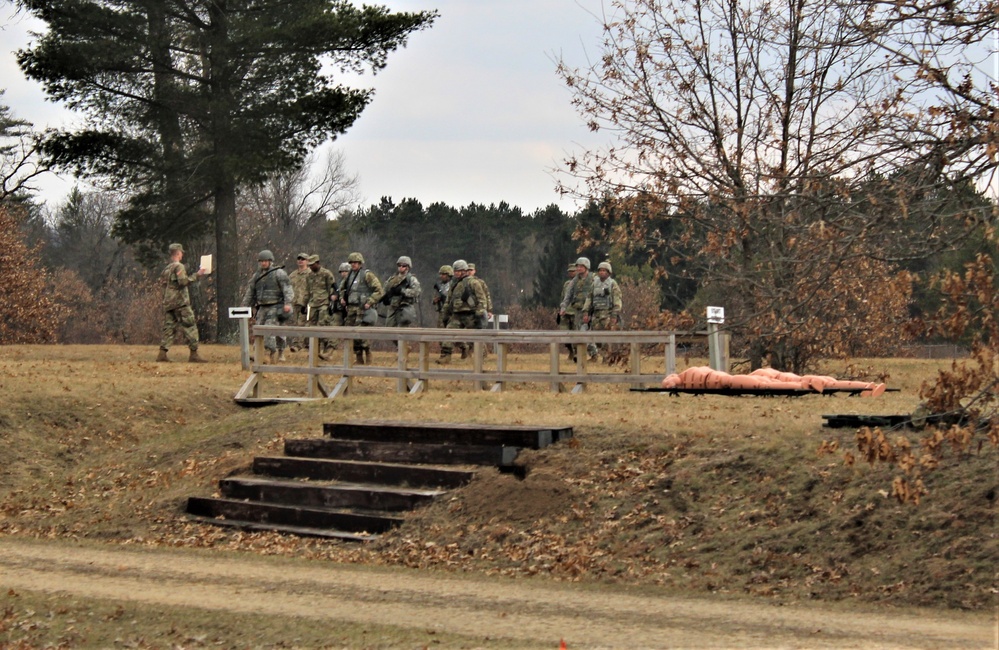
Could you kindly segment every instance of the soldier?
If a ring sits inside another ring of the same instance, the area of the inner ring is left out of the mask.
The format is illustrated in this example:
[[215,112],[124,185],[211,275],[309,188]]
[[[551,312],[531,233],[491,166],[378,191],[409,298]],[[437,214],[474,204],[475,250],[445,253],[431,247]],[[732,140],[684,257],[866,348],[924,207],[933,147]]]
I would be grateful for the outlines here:
[[[474,281],[468,273],[467,263],[463,260],[456,260],[452,265],[456,278],[449,292],[444,309],[444,315],[447,320],[447,329],[480,329],[483,318],[486,312],[487,297],[481,283]],[[450,362],[454,344],[446,341],[442,346],[440,358],[435,362],[444,366]],[[463,349],[461,357],[467,356]]]
[[[264,249],[258,255],[259,268],[253,276],[242,300],[242,307],[252,306],[256,309],[255,320],[258,325],[277,325],[291,316],[294,291],[287,273],[279,266],[274,266],[274,256],[271,251]],[[269,336],[265,340],[265,348],[269,353],[269,362],[285,361],[284,349],[285,345],[285,338]]]
[[[592,313],[590,321],[592,330],[606,330],[615,328],[621,323],[622,297],[620,286],[611,276],[612,270],[611,264],[605,261],[598,264],[597,276],[593,281],[591,304]],[[598,346],[592,344],[587,348],[591,361],[596,358]],[[604,352],[605,359],[611,351],[610,345]]]
[[[575,276],[577,267],[575,263],[569,263],[567,268],[568,278],[564,283],[560,299],[560,304],[566,300],[572,281]],[[571,317],[566,317],[559,311],[556,315],[556,323],[559,327],[559,329],[568,331],[573,329],[571,319]],[[569,359],[574,361],[574,346],[570,344],[566,344]]]
[[[560,330],[586,330],[589,326],[593,278],[589,275],[590,261],[585,257],[579,257],[576,262],[576,272],[574,277],[571,281],[566,295],[561,302],[559,314],[560,318]],[[573,346],[569,353],[569,360],[576,361],[575,347]]]
[[476,265],[473,263],[468,263],[468,274],[477,282],[481,284],[486,296],[486,319],[484,320],[482,328],[487,328],[488,318],[492,316],[493,312],[493,304],[491,298],[491,293],[487,284],[484,280],[477,276]]
[[[380,282],[375,274],[369,270],[363,268],[364,258],[359,252],[352,252],[348,257],[350,270],[341,287],[340,301],[346,312],[344,322],[346,326],[373,326],[377,321],[377,314],[374,307],[383,297],[383,290]],[[366,340],[354,339],[353,346],[357,364],[371,363],[370,344]]]
[[444,317],[444,307],[454,274],[453,268],[449,265],[442,265],[439,270],[439,281],[433,285],[434,292],[432,302],[438,314],[437,323],[437,328],[445,328],[447,323]]
[[[292,324],[301,327],[306,325],[308,300],[307,283],[310,271],[308,262],[310,255],[304,252],[299,253],[296,260],[297,268],[288,275],[294,291],[293,312]],[[290,343],[289,352],[297,352],[305,343],[300,339],[293,339]]]
[[[308,298],[308,326],[329,326],[332,320],[330,309],[330,297],[338,294],[336,278],[332,271],[321,266],[319,255],[311,255],[308,260],[310,273],[307,284]],[[320,341],[321,346],[319,356],[325,360],[326,355],[333,346],[331,340],[323,337]]]
[[[330,315],[331,317],[330,326],[343,326],[345,318],[345,310],[339,299],[343,290],[343,283],[351,269],[350,264],[345,261],[338,266],[338,277],[336,283],[336,293],[330,299]],[[334,340],[332,345],[335,349],[338,345],[338,341]]]
[[416,302],[419,298],[422,291],[419,281],[411,272],[411,258],[407,256],[401,256],[397,261],[397,272],[387,280],[384,286],[384,295],[381,301],[389,306],[386,318],[386,327],[408,327],[417,321]]
[[189,276],[182,262],[184,250],[181,244],[176,243],[169,245],[170,262],[161,274],[161,281],[164,286],[163,303],[164,313],[161,342],[156,362],[169,362],[167,354],[174,340],[175,330],[179,325],[189,348],[189,362],[197,363],[206,361],[198,356],[199,337],[195,317],[190,301],[188,286],[197,281],[205,274],[205,269],[199,268],[195,276]]

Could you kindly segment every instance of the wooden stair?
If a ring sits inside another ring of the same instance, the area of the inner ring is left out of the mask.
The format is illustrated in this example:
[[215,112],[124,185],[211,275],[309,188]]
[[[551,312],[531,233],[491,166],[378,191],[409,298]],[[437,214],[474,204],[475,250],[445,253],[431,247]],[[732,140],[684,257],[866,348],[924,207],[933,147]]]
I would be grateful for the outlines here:
[[404,521],[401,515],[473,480],[477,467],[491,466],[510,471],[521,448],[539,449],[573,436],[571,427],[547,427],[371,421],[352,421],[323,424],[324,438],[285,440],[284,456],[256,456],[251,467],[256,476],[228,477],[219,482],[220,497],[189,497],[185,512],[194,521],[251,530],[264,530],[353,541],[368,541]]

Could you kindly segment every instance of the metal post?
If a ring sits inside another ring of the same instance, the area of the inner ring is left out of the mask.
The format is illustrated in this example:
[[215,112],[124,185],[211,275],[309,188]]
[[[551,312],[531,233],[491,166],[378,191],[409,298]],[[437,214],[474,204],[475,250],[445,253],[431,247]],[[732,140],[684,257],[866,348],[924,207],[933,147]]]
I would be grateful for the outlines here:
[[239,319],[239,335],[241,355],[241,364],[243,370],[250,370],[249,332],[249,327],[248,322],[252,315],[252,309],[248,307],[231,307],[228,311],[230,319]]
[[709,357],[709,365],[712,370],[725,370],[724,354],[722,348],[719,335],[719,325],[724,323],[724,308],[720,307],[708,307],[707,310]]

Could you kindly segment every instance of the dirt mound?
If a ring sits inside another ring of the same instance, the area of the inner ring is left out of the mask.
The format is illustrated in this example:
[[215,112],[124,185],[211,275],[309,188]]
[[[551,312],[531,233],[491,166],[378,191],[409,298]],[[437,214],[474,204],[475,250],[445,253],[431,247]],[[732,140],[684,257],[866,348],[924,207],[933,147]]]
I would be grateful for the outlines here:
[[576,491],[561,478],[548,469],[533,470],[528,470],[526,478],[520,479],[511,474],[505,474],[494,470],[480,471],[475,480],[456,497],[461,503],[463,511],[473,523],[488,523],[498,521],[505,521],[512,524],[528,524],[553,518],[563,513],[577,501]]

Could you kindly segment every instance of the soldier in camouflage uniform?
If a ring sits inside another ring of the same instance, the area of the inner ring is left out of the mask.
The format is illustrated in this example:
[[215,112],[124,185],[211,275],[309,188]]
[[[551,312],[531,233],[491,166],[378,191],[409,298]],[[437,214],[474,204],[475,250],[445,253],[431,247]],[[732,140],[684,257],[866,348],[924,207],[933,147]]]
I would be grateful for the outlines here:
[[[576,262],[576,274],[570,282],[566,295],[561,302],[559,314],[560,320],[559,326],[561,330],[585,330],[589,328],[593,280],[589,273],[590,267],[590,260],[585,257],[579,257]],[[576,361],[575,346],[569,351],[569,360]]]
[[439,281],[433,285],[433,294],[432,303],[438,313],[437,322],[437,328],[445,328],[447,323],[444,317],[444,307],[452,282],[454,271],[450,265],[442,265],[439,270]]
[[[330,300],[338,295],[337,280],[332,271],[321,266],[319,255],[311,255],[308,260],[310,272],[307,283],[308,301],[308,326],[328,326],[332,324],[332,317],[330,309]],[[324,338],[319,340],[321,345],[319,357],[325,359],[327,354],[334,346],[333,341]]]
[[[309,265],[309,253],[298,253],[296,262],[298,267],[288,275],[294,291],[293,312],[292,324],[301,327],[306,326],[308,300],[307,283],[310,272]],[[300,339],[294,339],[290,342],[289,351],[295,352],[304,346],[304,342]]]
[[[566,300],[571,285],[576,272],[577,267],[575,263],[570,263],[567,268],[568,278],[564,283],[560,299],[560,304]],[[556,315],[556,322],[560,330],[572,330],[571,316],[567,322],[565,315],[564,317],[560,310]],[[570,344],[566,344],[569,359],[573,361],[574,355],[574,347]]]
[[169,246],[171,261],[161,274],[161,281],[164,286],[163,303],[164,313],[161,342],[157,362],[169,362],[167,354],[174,340],[175,329],[179,326],[190,350],[189,362],[205,362],[198,354],[199,338],[195,317],[190,301],[188,286],[197,281],[205,274],[205,269],[199,269],[195,276],[189,276],[182,262],[184,251],[181,244],[175,243]]
[[[622,297],[620,286],[611,276],[612,270],[611,264],[605,261],[598,264],[597,276],[593,281],[593,291],[591,301],[592,314],[590,320],[591,328],[596,331],[614,329],[621,323]],[[595,359],[599,346],[593,345],[591,350],[588,346],[589,358]],[[612,350],[609,346],[604,352],[605,358]]]
[[[294,298],[294,291],[287,273],[279,266],[274,266],[274,254],[269,250],[262,250],[258,256],[259,267],[253,276],[242,300],[242,306],[256,308],[255,322],[260,325],[277,325],[291,317]],[[270,336],[265,338],[265,348],[269,353],[269,362],[285,361],[284,349],[285,345],[285,338]]]
[[[338,276],[336,280],[336,293],[330,297],[330,326],[343,326],[345,318],[345,309],[340,301],[340,297],[343,291],[343,284],[351,269],[350,264],[345,261],[338,266]],[[332,344],[334,348],[338,347],[338,341],[334,340]]]
[[407,256],[401,256],[397,261],[397,272],[387,280],[384,286],[384,295],[381,301],[389,306],[386,318],[386,327],[408,327],[417,321],[416,303],[420,296],[422,291],[419,281],[411,272],[411,258]]
[[[373,272],[363,268],[364,258],[359,252],[353,252],[347,257],[351,269],[341,286],[340,303],[346,309],[344,324],[348,326],[374,326],[377,321],[377,313],[374,308],[384,295],[381,283]],[[370,344],[366,340],[354,339],[353,347],[358,365],[371,363]]]
[[[467,263],[463,260],[456,260],[452,266],[454,270],[456,280],[452,284],[444,309],[444,316],[447,320],[447,329],[480,329],[486,312],[487,297],[481,283],[474,280],[468,273]],[[441,354],[436,363],[444,365],[450,363],[454,344],[446,341],[442,346]]]

